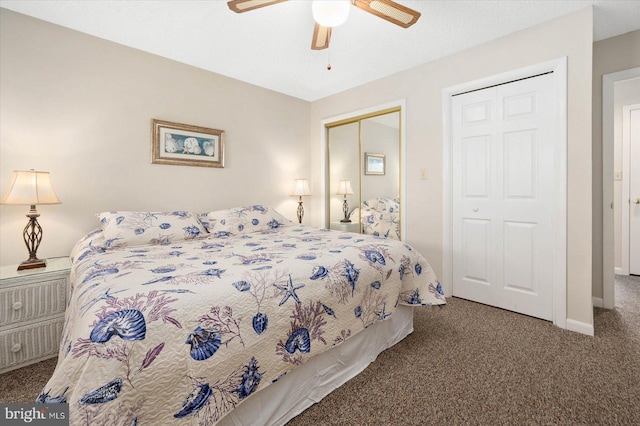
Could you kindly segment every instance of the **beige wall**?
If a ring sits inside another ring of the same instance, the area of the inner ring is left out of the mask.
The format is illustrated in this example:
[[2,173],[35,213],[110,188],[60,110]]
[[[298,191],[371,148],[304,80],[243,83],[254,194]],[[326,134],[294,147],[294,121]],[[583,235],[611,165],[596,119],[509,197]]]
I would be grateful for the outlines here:
[[602,133],[602,79],[604,75],[633,68],[640,67],[640,29],[626,34],[596,42],[593,46],[593,86],[592,109],[593,117],[592,122],[593,144],[593,203],[592,207],[593,223],[593,297],[603,298],[603,275],[602,258],[603,235],[602,218],[603,214],[602,151],[603,144]]
[[[438,275],[442,277],[442,237],[443,177],[442,144],[443,134],[442,89],[455,85],[564,56],[568,57],[568,263],[567,309],[568,318],[587,324],[593,324],[591,293],[592,230],[591,207],[591,140],[592,44],[593,36],[591,7],[439,60],[424,64],[401,73],[313,102],[311,110],[312,126],[324,119],[377,105],[388,103],[402,98],[406,100],[406,119],[407,231],[406,240],[424,254]],[[321,164],[321,131],[312,127],[312,165]],[[315,165],[312,171],[312,179],[318,183],[322,178],[322,169]],[[420,180],[420,169],[427,169],[428,180]],[[320,221],[319,210],[313,218]]]
[[[38,20],[0,8],[0,193],[7,190],[14,169],[34,168],[51,172],[51,178],[62,204],[39,207],[44,234],[39,257],[65,256],[81,235],[98,226],[94,213],[113,209],[155,211],[178,209],[204,211],[252,203],[272,205],[292,220],[296,218],[296,200],[289,195],[295,177],[309,177],[310,103]],[[227,142],[226,167],[222,169],[150,164],[151,124],[153,118],[226,130]],[[0,206],[0,265],[18,263],[29,257],[21,236],[29,206],[5,206]],[[314,203],[310,196],[304,205]]]

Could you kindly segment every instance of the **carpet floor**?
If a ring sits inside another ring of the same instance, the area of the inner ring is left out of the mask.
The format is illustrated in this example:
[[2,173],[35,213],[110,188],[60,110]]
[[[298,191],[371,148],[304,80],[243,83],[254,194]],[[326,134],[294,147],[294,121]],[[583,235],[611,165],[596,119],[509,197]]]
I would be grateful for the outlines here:
[[[427,424],[466,425],[640,425],[640,277],[617,277],[616,282],[616,310],[594,309],[595,338],[560,329],[544,321],[456,298],[450,298],[445,308],[415,309],[414,332],[398,344],[382,353],[365,371],[289,422],[289,426],[310,425],[423,425]],[[0,375],[0,402],[32,402],[52,373],[56,363],[55,359]]]

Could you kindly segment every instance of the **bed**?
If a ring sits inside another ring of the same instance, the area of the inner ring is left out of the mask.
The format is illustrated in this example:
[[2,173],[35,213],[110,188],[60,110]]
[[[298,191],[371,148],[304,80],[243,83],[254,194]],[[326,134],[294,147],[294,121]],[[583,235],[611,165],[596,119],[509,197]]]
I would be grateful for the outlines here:
[[384,197],[378,197],[363,201],[361,207],[355,209],[349,214],[352,221],[359,221],[362,225],[362,232],[365,234],[400,240],[400,211],[398,199],[392,199]]
[[294,224],[272,209],[257,205],[199,214],[190,213],[106,212],[99,215],[102,226],[81,239],[73,248],[70,295],[57,367],[36,402],[69,404],[71,424],[203,424],[282,424],[365,368],[384,349],[395,344],[412,331],[412,310],[414,306],[445,304],[444,294],[430,266],[416,250],[401,242],[364,235],[338,232]]

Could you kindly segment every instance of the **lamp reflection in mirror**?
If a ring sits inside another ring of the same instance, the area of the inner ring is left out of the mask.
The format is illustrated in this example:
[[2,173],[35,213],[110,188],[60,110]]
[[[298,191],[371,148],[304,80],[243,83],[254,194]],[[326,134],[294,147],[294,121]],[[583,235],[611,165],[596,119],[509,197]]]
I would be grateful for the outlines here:
[[37,250],[42,239],[43,231],[37,220],[40,215],[36,209],[36,205],[41,204],[61,204],[52,187],[49,172],[38,171],[32,170],[18,170],[14,171],[11,184],[8,190],[0,202],[0,204],[30,205],[30,209],[26,216],[30,219],[23,231],[23,238],[29,252],[29,259],[23,262],[18,266],[18,270],[46,267],[46,261],[37,258]]
[[353,190],[351,186],[350,180],[340,180],[339,183],[337,193],[339,195],[344,195],[343,207],[344,217],[340,222],[345,223],[349,223],[352,221],[348,218],[349,208],[347,200],[347,195],[354,194]]
[[304,215],[302,196],[309,196],[311,195],[308,182],[306,179],[294,179],[294,187],[291,195],[299,196],[298,206],[297,211],[297,215],[299,223],[301,223]]

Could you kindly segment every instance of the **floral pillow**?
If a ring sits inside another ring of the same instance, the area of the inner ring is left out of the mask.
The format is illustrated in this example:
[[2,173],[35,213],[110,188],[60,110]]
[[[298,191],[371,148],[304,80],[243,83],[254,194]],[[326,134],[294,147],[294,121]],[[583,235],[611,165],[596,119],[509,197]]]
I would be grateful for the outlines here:
[[190,212],[179,211],[173,212],[126,212],[116,211],[114,212],[104,212],[97,215],[102,225],[105,242],[105,248],[120,248],[124,247],[150,244],[155,245],[165,245],[179,241],[193,239],[208,234],[196,215]]
[[200,215],[200,220],[208,231],[214,235],[220,237],[257,232],[269,231],[284,226],[289,226],[294,223],[283,216],[275,210],[268,207],[264,207],[260,205],[233,208],[205,213]]

